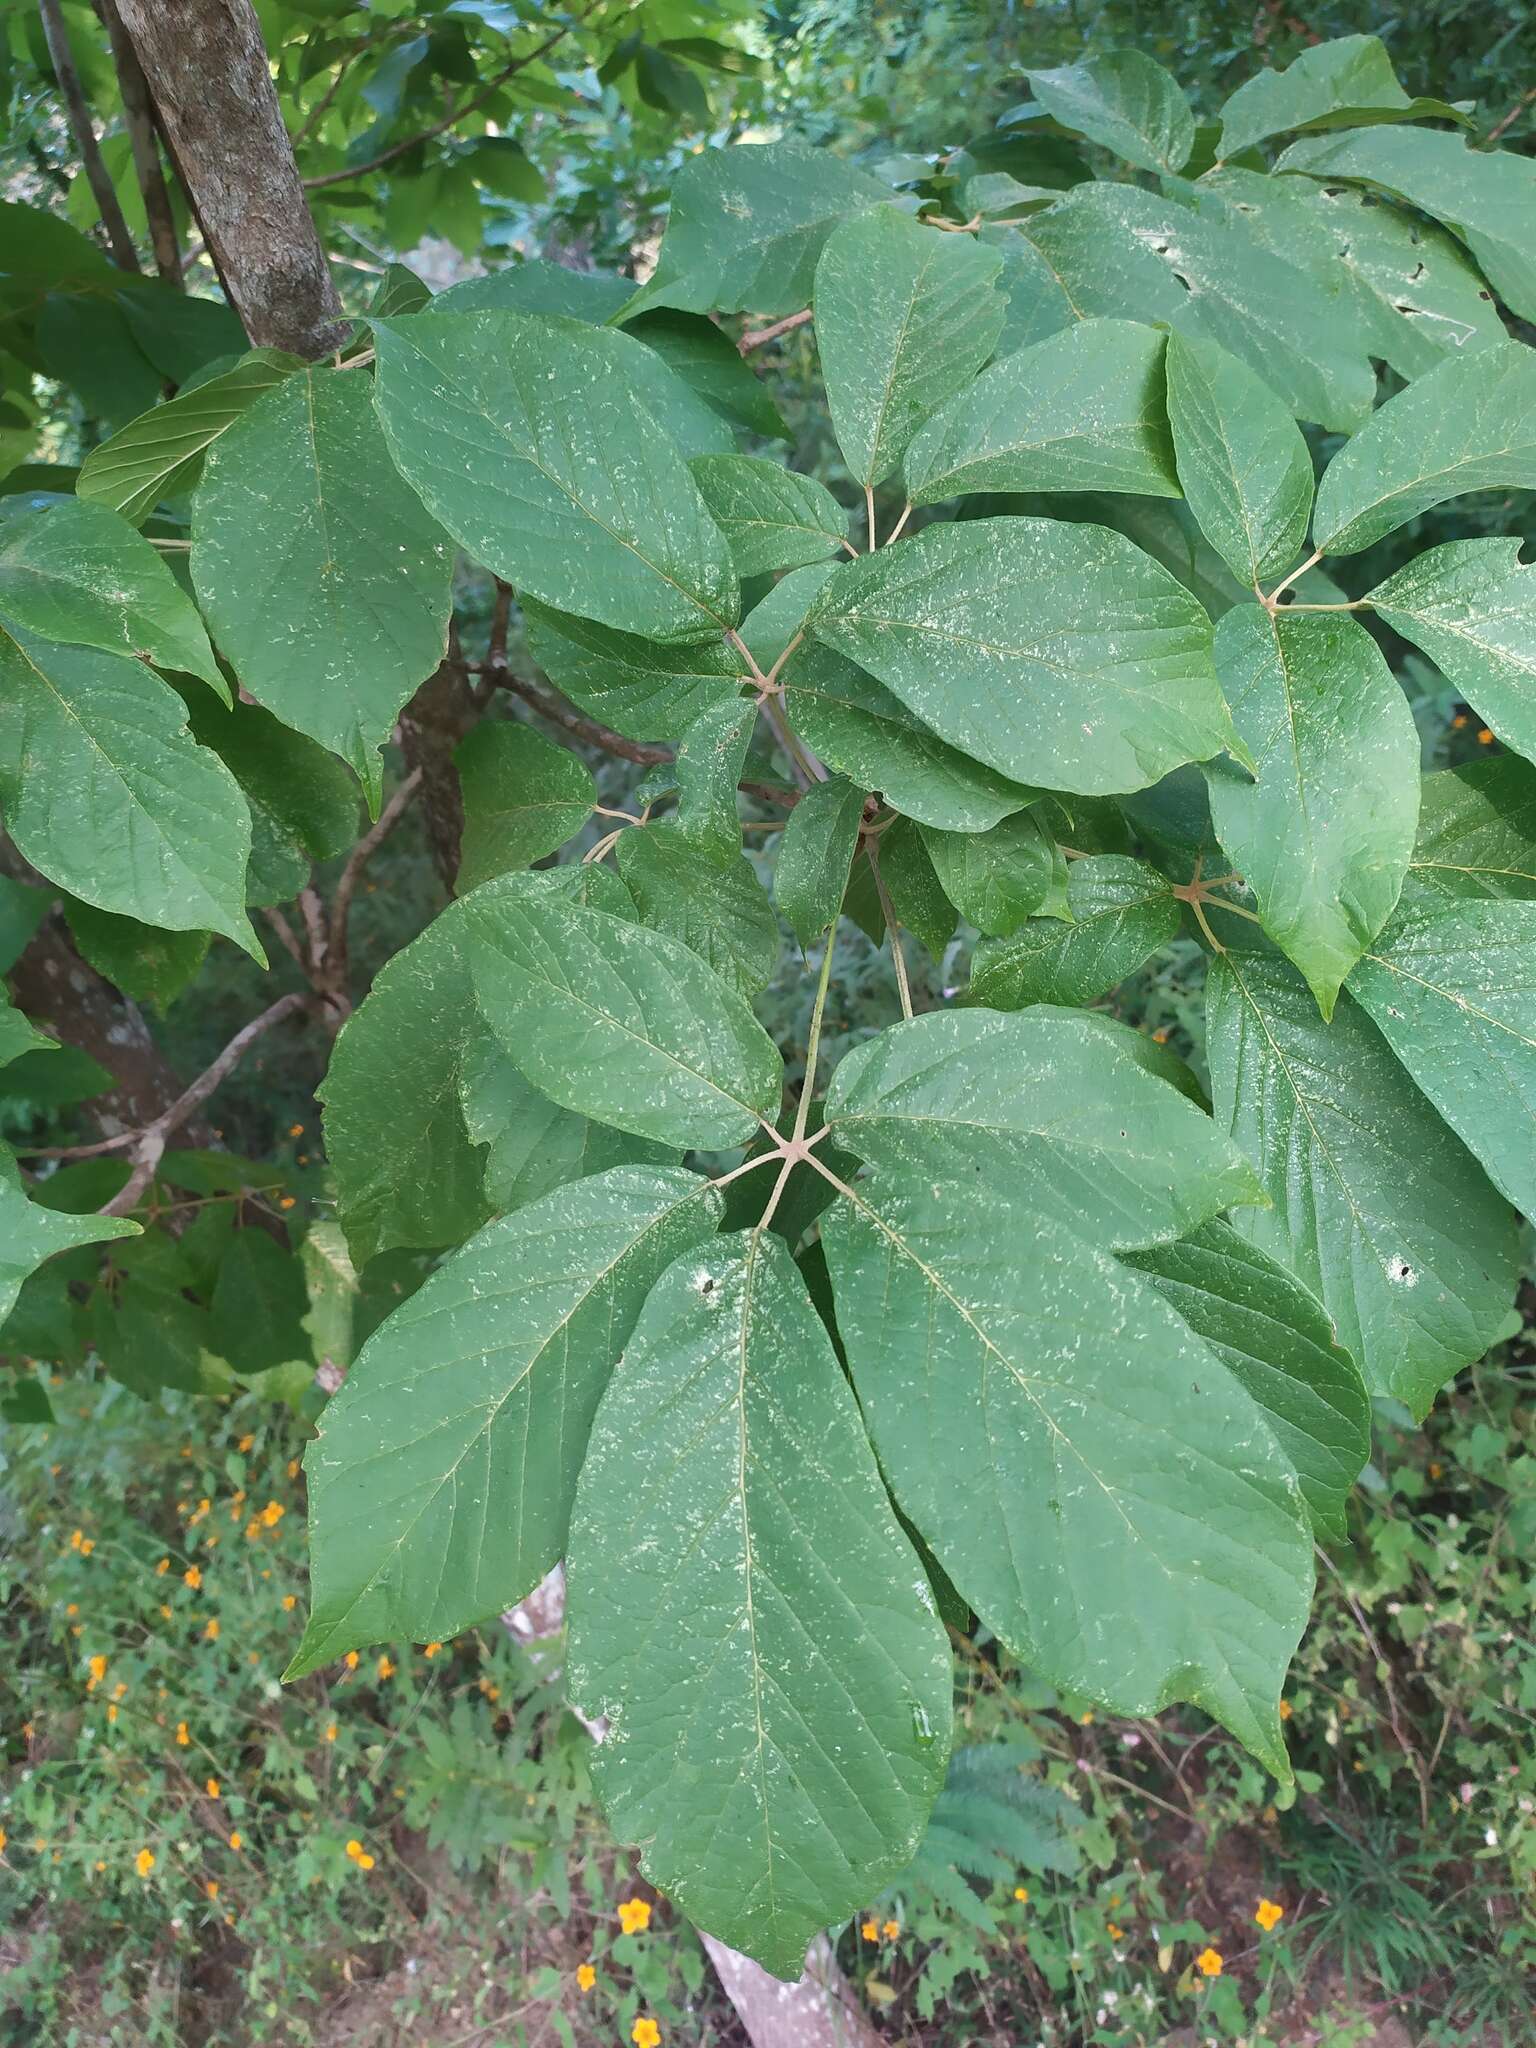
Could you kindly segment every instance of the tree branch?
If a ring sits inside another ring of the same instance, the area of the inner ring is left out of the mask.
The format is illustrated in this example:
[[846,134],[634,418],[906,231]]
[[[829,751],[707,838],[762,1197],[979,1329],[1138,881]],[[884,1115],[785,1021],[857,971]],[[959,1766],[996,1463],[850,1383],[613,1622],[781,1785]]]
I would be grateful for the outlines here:
[[[136,1169],[148,1159],[148,1170],[139,1184],[140,1192],[151,1176],[169,1137],[184,1125],[232,1072],[251,1045],[278,1022],[311,1004],[312,998],[306,993],[292,992],[280,998],[237,1032],[207,1069],[164,1110],[146,1125],[86,1145],[33,1149],[18,1147],[24,1156],[41,1159],[81,1160],[127,1150],[135,1155]],[[126,1187],[102,1213],[126,1214],[120,1205],[129,1191]]]
[[810,322],[813,316],[812,309],[808,308],[782,319],[764,328],[744,333],[738,343],[739,352],[744,356],[788,332]]
[[641,765],[652,766],[670,762],[676,757],[669,747],[633,741],[586,717],[536,684],[519,676],[506,664],[495,669],[488,660],[481,673],[492,673],[499,684],[521,698],[543,717],[590,745]]
[[516,74],[545,55],[576,28],[583,25],[599,4],[599,0],[589,0],[589,4],[571,21],[555,30],[536,47],[513,60],[492,77],[486,85],[439,121],[361,163],[305,179],[303,183],[306,190],[315,190],[356,180],[385,166],[424,143],[453,128],[480,108]]
[[93,0],[96,12],[108,36],[139,186],[141,191],[157,272],[163,280],[180,286],[182,266],[173,209],[160,158],[152,104],[147,82],[114,0]]
[[68,124],[99,212],[116,265],[122,270],[138,273],[141,267],[113,183],[102,158],[58,0],[39,0],[39,10],[47,46],[64,103]]
[[364,870],[375,851],[393,829],[421,786],[424,771],[418,766],[407,774],[384,805],[377,820],[351,851],[332,897],[327,964],[329,975],[344,998],[348,966],[348,925],[351,903]]

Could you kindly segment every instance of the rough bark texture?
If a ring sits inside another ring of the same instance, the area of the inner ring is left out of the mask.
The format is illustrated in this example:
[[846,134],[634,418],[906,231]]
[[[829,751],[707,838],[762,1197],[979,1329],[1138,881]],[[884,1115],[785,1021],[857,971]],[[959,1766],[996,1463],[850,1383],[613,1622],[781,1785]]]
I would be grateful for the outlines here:
[[160,159],[153,108],[146,80],[114,0],[94,0],[96,11],[108,35],[137,177],[144,203],[157,272],[166,282],[181,283],[181,261],[172,205]]
[[45,38],[70,127],[116,263],[125,270],[139,271],[139,261],[112,180],[104,165],[63,20],[58,0],[40,0],[40,12]]
[[481,714],[462,667],[452,660],[443,663],[419,688],[400,716],[398,731],[407,766],[420,772],[420,803],[435,866],[445,886],[452,893],[457,880],[464,820],[462,794],[454,758],[454,751]]
[[[789,1984],[773,1977],[756,1962],[700,1930],[704,1946],[754,2048],[888,2048],[858,2003],[825,1935],[818,1935],[811,1945],[803,1975]],[[558,1633],[564,1624],[565,1586],[563,1566],[557,1565],[523,1602],[502,1614],[503,1625],[524,1645]],[[608,1725],[580,1717],[595,1741],[603,1741]]]
[[117,0],[118,12],[138,54],[168,145],[230,295],[254,346],[278,346],[312,360],[334,349],[343,330],[341,306],[307,205],[273,84],[259,23],[249,0]]

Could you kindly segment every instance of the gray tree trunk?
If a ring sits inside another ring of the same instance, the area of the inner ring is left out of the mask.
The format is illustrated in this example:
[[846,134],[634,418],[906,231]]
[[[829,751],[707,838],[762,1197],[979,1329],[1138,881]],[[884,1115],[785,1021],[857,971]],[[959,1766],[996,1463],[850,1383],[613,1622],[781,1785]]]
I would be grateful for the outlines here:
[[139,58],[166,142],[227,290],[254,346],[277,346],[312,360],[336,348],[343,330],[342,310],[308,206],[280,110],[258,19],[248,0],[117,0],[118,13]]

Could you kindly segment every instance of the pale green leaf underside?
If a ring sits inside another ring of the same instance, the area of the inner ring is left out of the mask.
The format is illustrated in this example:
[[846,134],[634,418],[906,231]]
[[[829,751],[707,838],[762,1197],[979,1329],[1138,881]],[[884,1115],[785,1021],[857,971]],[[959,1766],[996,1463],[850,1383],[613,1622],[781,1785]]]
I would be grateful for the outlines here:
[[1191,154],[1195,133],[1194,117],[1182,89],[1169,72],[1141,50],[1111,50],[1056,69],[1024,70],[1035,99],[1064,126],[1077,130],[1142,169],[1170,174],[1180,170]]
[[1511,1202],[1527,1216],[1536,1215],[1536,904],[1513,901],[1457,901],[1422,898],[1403,907],[1351,975],[1349,991],[1368,1013],[1403,1065]]
[[852,1395],[788,1251],[770,1234],[727,1237],[674,1264],[653,1289],[598,1411],[572,1517],[569,1568],[571,1695],[610,1728],[590,1760],[596,1786],[619,1840],[640,1845],[642,1869],[693,1921],[786,1979],[800,1975],[811,1936],[847,1916],[899,1873],[915,1851],[945,1770],[951,1721],[951,1655],[920,1565],[892,1514]]
[[1359,622],[1341,615],[1269,613],[1256,604],[1236,607],[1217,624],[1216,665],[1238,728],[1253,753],[1259,779],[1252,783],[1219,766],[1208,773],[1213,824],[1223,850],[1254,893],[1266,931],[1305,974],[1325,1015],[1330,1015],[1339,987],[1397,902],[1411,854],[1419,804],[1419,740],[1410,706],[1375,643]]
[[740,608],[737,578],[725,537],[709,516],[684,457],[638,396],[625,367],[629,336],[564,320],[502,311],[449,315],[427,313],[374,323],[378,359],[377,408],[394,461],[435,518],[476,561],[546,604],[663,642],[701,640],[735,623]]
[[1520,563],[1521,541],[1510,536],[1449,542],[1422,552],[1370,594],[1373,606],[1388,624],[1423,650],[1506,743],[1530,760],[1536,759],[1536,569]]
[[908,448],[904,472],[909,498],[919,506],[971,492],[1115,492],[1177,498],[1179,492],[1164,403],[1163,334],[1131,320],[1094,319],[1081,322],[997,362],[929,419]]
[[1173,333],[1167,343],[1167,401],[1179,478],[1187,501],[1205,535],[1242,584],[1252,587],[1287,570],[1297,558],[1306,533],[1313,492],[1312,460],[1304,438],[1284,405],[1250,367],[1213,343],[1194,341]]
[[1149,1285],[1042,1211],[960,1187],[932,1188],[924,1176],[895,1169],[882,1172],[822,1221],[842,1334],[864,1409],[896,1497],[975,1612],[1034,1670],[1121,1713],[1149,1713],[1181,1698],[1221,1719],[1279,1777],[1289,1773],[1277,1715],[1281,1682],[1307,1615],[1311,1578],[1308,1531],[1296,1480],[1257,1407]]
[[884,1172],[935,1176],[1029,1205],[1106,1245],[1142,1245],[1183,1235],[1226,1207],[1265,1199],[1253,1170],[1212,1121],[1149,1067],[1147,1043],[1135,1032],[1100,1014],[1041,1005],[1013,1015],[974,1009],[932,1013],[891,1027],[844,1056],[827,1094],[824,1113],[840,1144]]
[[813,303],[816,338],[834,431],[855,485],[880,485],[895,469],[920,423],[969,386],[992,354],[1003,326],[1006,303],[996,287],[1001,256],[968,236],[941,233],[887,206],[856,215],[833,230],[817,265]]
[[983,942],[974,952],[968,1001],[995,1010],[1016,1010],[1035,1004],[1084,1005],[1118,983],[1179,934],[1182,912],[1165,876],[1142,862],[1117,854],[1075,860],[1069,864],[1067,897],[1071,923],[1052,917],[1033,918],[1009,938]]
[[235,420],[210,451],[193,503],[192,579],[215,636],[246,688],[282,721],[340,755],[358,775],[376,812],[381,785],[379,752],[405,702],[442,659],[450,605],[451,549],[394,467],[375,420],[366,379],[362,372],[310,369],[294,373]]
[[1326,1026],[1302,980],[1281,960],[1232,952],[1212,965],[1207,994],[1208,1047],[1217,1120],[1256,1164],[1274,1206],[1239,1212],[1233,1220],[1243,1235],[1297,1274],[1325,1302],[1341,1344],[1359,1362],[1372,1395],[1394,1396],[1421,1417],[1446,1379],[1487,1351],[1506,1318],[1517,1271],[1515,1218],[1469,1152],[1414,1089],[1370,1020],[1345,994]]
[[481,1012],[531,1082],[564,1107],[664,1143],[715,1149],[742,1144],[778,1112],[782,1078],[780,1056],[744,1000],[685,945],[610,914],[565,902],[480,897],[465,900],[466,947]]
[[557,1190],[478,1232],[385,1321],[361,1350],[305,1457],[312,1522],[310,1619],[289,1678],[376,1641],[445,1639],[523,1598],[561,1556],[591,1415],[653,1281],[678,1257],[715,1234],[721,1205],[705,1181],[679,1169],[620,1167]]
[[50,880],[99,908],[171,929],[220,931],[261,959],[261,949],[245,913],[245,871],[251,843],[250,816],[239,787],[217,756],[190,738],[185,704],[172,688],[137,660],[0,629],[0,797],[7,829],[22,855]]
[[1331,461],[1319,485],[1313,525],[1315,544],[1333,554],[1356,553],[1423,512],[1458,495],[1482,489],[1521,489],[1536,486],[1536,350],[1512,341],[1447,360],[1389,399]]
[[1282,1451],[1292,1463],[1319,1540],[1336,1541],[1345,1537],[1345,1502],[1370,1452],[1370,1401],[1357,1365],[1335,1342],[1330,1318],[1322,1303],[1290,1273],[1219,1218],[1186,1239],[1125,1256],[1126,1263],[1141,1272],[1224,1363],[1264,1413]]
[[7,522],[0,530],[0,617],[48,639],[124,655],[199,677],[228,702],[229,693],[196,610],[153,547],[127,522],[103,506],[77,500],[57,504]]
[[1178,765],[1238,745],[1212,669],[1209,619],[1195,598],[1155,561],[1108,528],[1028,518],[1001,518],[936,525],[833,571],[806,620],[810,634],[876,676],[940,737],[1018,782],[1088,794],[1124,792],[1147,786]]

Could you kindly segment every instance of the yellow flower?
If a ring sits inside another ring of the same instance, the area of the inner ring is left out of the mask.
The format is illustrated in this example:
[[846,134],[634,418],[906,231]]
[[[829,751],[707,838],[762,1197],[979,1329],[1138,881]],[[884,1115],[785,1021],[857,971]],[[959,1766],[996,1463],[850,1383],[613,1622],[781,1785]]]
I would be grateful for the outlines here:
[[173,1610],[169,1604],[161,1603],[159,1611],[162,1618],[169,1620],[173,1618]]
[[623,1934],[632,1934],[647,1930],[652,1916],[652,1908],[650,1902],[642,1897],[619,1902],[617,1912]]
[[661,2032],[657,2023],[649,2017],[641,2017],[636,2020],[632,2029],[631,2038],[636,2048],[660,2048]]
[[275,1527],[282,1518],[286,1511],[283,1505],[275,1500],[270,1500],[261,1511],[260,1519],[268,1528]]
[[877,1943],[879,1938],[879,1932],[877,1923],[871,1919],[861,1923],[860,1932],[862,1940],[871,1943]]
[[297,1477],[300,1469],[300,1462],[297,1458],[288,1460],[286,1471],[287,1475],[290,1480]]
[[327,1742],[334,1742],[337,1738],[338,1731],[337,1724],[333,1722],[328,1724],[324,1731],[324,1740]]
[[180,1746],[189,1746],[190,1738],[187,1721],[183,1720],[177,1723],[175,1735],[176,1743]]
[[200,1590],[202,1585],[202,1574],[200,1568],[195,1564],[187,1568],[183,1575],[184,1582],[191,1590]]
[[220,1633],[220,1621],[216,1618],[210,1618],[206,1624],[204,1632],[206,1638],[210,1640],[218,1640]]
[[221,1795],[220,1781],[215,1777],[210,1776],[205,1783],[205,1792],[210,1799],[219,1799]]
[[887,1920],[883,1925],[881,1931],[885,1939],[893,1941],[899,1938],[901,1930],[899,1923],[893,1920]]
[[74,1618],[78,1613],[78,1603],[71,1602],[67,1604],[65,1612],[68,1618]]
[[246,1433],[238,1441],[237,1450],[242,1453],[246,1453],[252,1448],[254,1441],[254,1434]]
[[0,1827],[0,1854],[3,1854],[8,1838],[6,1832],[3,1827]]
[[1290,1701],[1282,1699],[1279,1705],[1279,1717],[1284,1721],[1292,1717],[1294,1709]]
[[83,1531],[77,1527],[72,1533],[69,1539],[69,1548],[78,1551],[82,1548],[83,1539]]
[[288,1594],[283,1596],[281,1603],[284,1611],[290,1612],[296,1607],[296,1595],[292,1594]]
[[219,1884],[217,1880],[207,1879],[205,1883],[205,1893],[210,1900],[216,1899],[219,1892]]
[[106,1710],[107,1717],[109,1724],[115,1724],[118,1718],[119,1713],[119,1709],[116,1703],[109,1703]]
[[243,1838],[237,1829],[230,1833],[228,1840],[230,1849],[237,1852],[243,1848]]
[[424,1656],[429,1659],[435,1657],[440,1651],[442,1647],[441,1642],[435,1641],[425,1644],[423,1652]]
[[1208,1945],[1195,1959],[1195,1967],[1204,1975],[1211,1978],[1219,1976],[1223,1968],[1223,1959],[1220,1953]]
[[1107,1931],[1112,1941],[1118,1942],[1124,1939],[1124,1930],[1113,1922],[1107,1922]]
[[88,1557],[94,1549],[95,1544],[93,1539],[83,1539],[79,1547],[80,1553],[83,1557]]
[[147,1878],[155,1865],[156,1857],[149,1848],[145,1847],[140,1849],[135,1858],[135,1868],[138,1875],[142,1878]]
[[590,1991],[596,1983],[596,1972],[594,1966],[587,1961],[577,1967],[576,1979],[579,1990],[584,1993]]
[[397,1667],[385,1653],[379,1657],[376,1668],[378,1679],[385,1682],[394,1675]]
[[1078,1717],[1080,1725],[1085,1726],[1091,1725],[1094,1720],[1094,1714],[1092,1710],[1088,1710]]
[[361,1869],[365,1871],[372,1869],[375,1865],[375,1858],[365,1850],[360,1841],[353,1839],[347,1842],[345,1846],[347,1856]]
[[347,1670],[352,1671],[357,1668],[359,1661],[359,1653],[355,1650],[349,1650],[345,1655],[343,1661]]
[[1016,1901],[1027,1904],[1030,1897],[1029,1889],[1023,1885],[1015,1887],[1013,1895]]
[[95,1654],[88,1661],[88,1671],[87,1690],[92,1692],[105,1676],[108,1660],[105,1655]]
[[1494,736],[1491,730],[1485,727],[1478,730],[1477,739],[1479,745],[1487,746],[1493,743]]
[[1260,1898],[1254,1917],[1257,1923],[1267,1933],[1276,1925],[1283,1916],[1285,1910],[1282,1905],[1267,1898]]
[[170,1564],[169,1556],[161,1558],[155,1569],[157,1575],[163,1576],[168,1572]]

